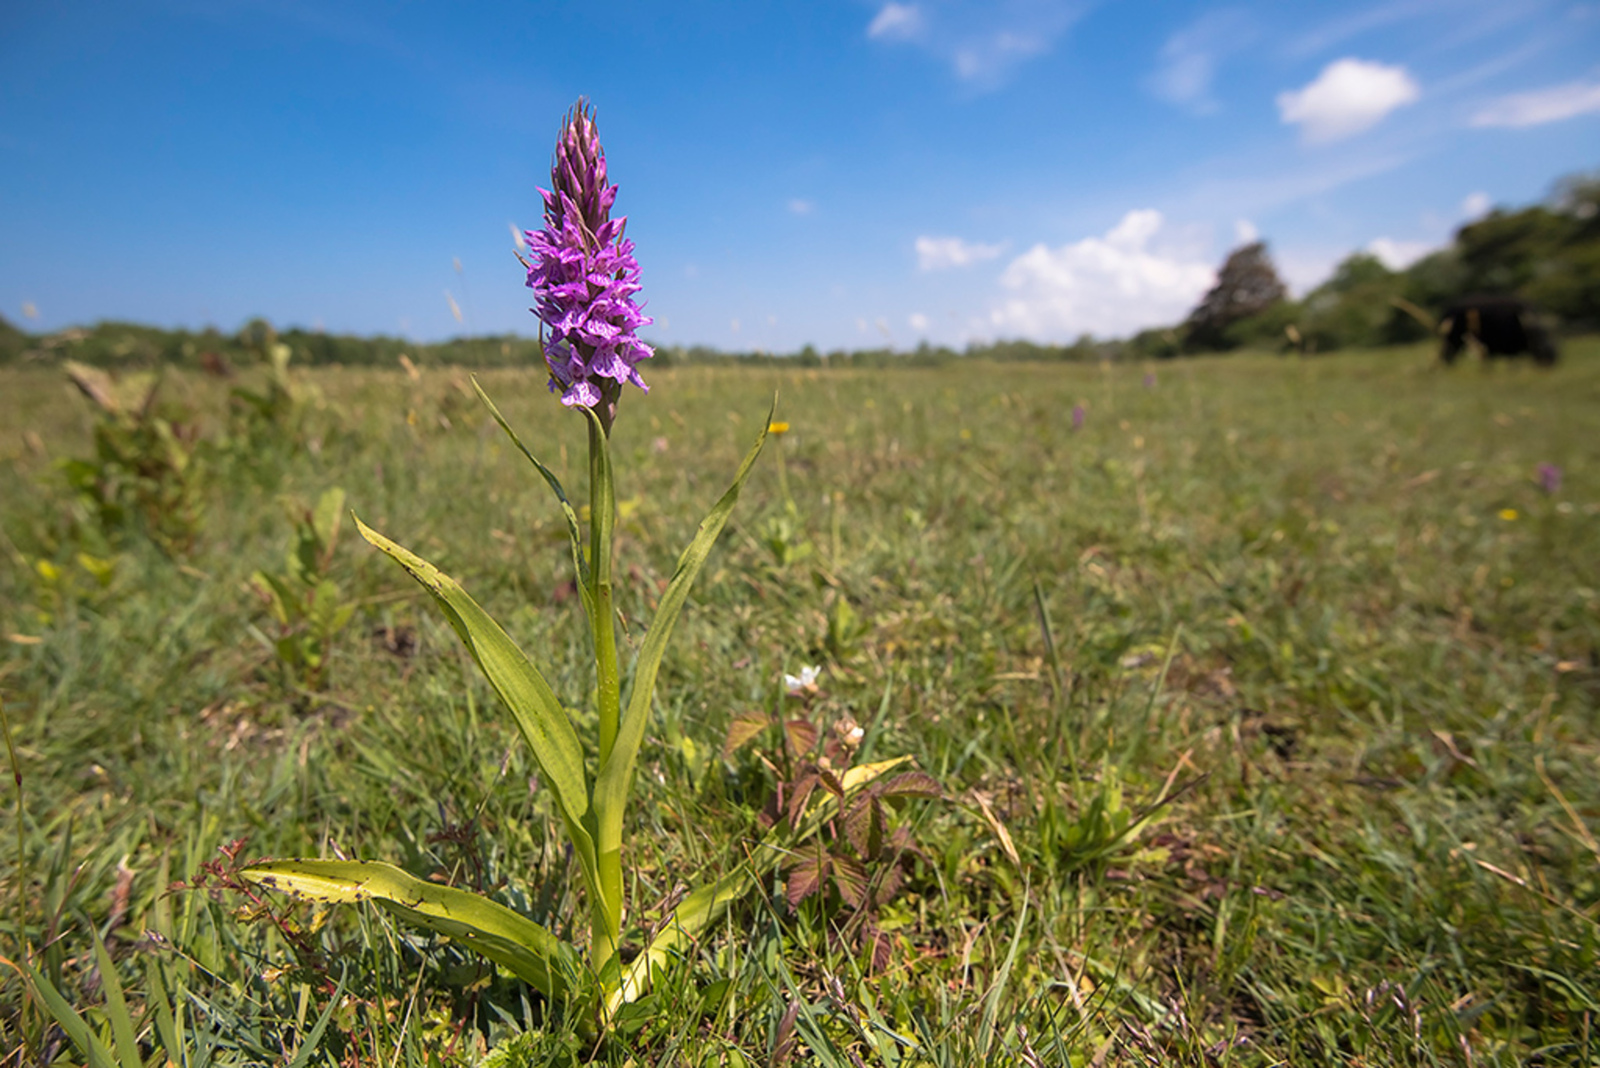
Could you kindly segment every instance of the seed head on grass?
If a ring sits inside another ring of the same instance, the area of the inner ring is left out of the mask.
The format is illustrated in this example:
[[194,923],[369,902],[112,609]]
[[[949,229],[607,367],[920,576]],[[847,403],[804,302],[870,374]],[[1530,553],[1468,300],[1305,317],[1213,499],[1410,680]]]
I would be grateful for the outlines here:
[[626,217],[610,218],[618,187],[607,182],[606,165],[592,110],[581,100],[565,117],[551,168],[551,189],[543,190],[545,228],[525,235],[533,257],[526,282],[539,299],[534,311],[552,334],[544,348],[552,392],[560,392],[563,405],[593,408],[609,429],[624,382],[649,390],[637,370],[638,362],[653,355],[652,349],[637,338],[634,331],[653,322],[633,299],[640,287],[633,242],[624,237]]

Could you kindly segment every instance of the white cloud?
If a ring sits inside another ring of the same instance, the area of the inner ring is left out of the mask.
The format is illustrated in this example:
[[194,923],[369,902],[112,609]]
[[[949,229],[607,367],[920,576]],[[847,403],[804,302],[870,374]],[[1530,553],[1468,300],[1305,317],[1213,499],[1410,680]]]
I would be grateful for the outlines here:
[[1600,83],[1578,81],[1562,85],[1505,96],[1483,108],[1472,117],[1471,124],[1476,127],[1502,127],[1519,128],[1546,124],[1600,111]]
[[868,38],[885,43],[912,44],[950,66],[960,81],[980,90],[997,88],[1014,68],[1026,60],[1048,53],[1058,38],[1077,20],[1087,6],[1087,0],[925,0],[919,3],[885,3],[866,29]]
[[1493,203],[1491,197],[1484,191],[1475,191],[1464,198],[1460,206],[1460,210],[1463,217],[1468,220],[1476,219],[1488,213]]
[[1085,332],[1100,336],[1115,336],[1183,318],[1216,277],[1212,266],[1199,260],[1195,251],[1156,246],[1156,240],[1165,227],[1159,210],[1132,210],[1104,237],[1090,237],[1054,250],[1040,243],[1013,260],[1003,272],[1000,285],[1010,293],[991,311],[991,323],[999,332],[1041,339],[1068,339]]
[[1281,92],[1276,99],[1283,123],[1301,125],[1304,139],[1309,143],[1329,142],[1355,135],[1372,127],[1397,108],[1413,102],[1420,97],[1420,89],[1404,68],[1347,57],[1330,63],[1313,82],[1301,89]]
[[998,257],[1004,250],[1004,244],[987,244],[968,242],[956,237],[919,236],[915,242],[919,268],[925,272],[966,266]]
[[1223,10],[1208,13],[1186,28],[1170,36],[1161,50],[1158,67],[1146,81],[1147,88],[1160,98],[1202,114],[1217,111],[1218,105],[1211,92],[1216,69],[1220,60],[1248,45],[1255,36],[1246,18],[1237,11]]
[[1276,249],[1273,258],[1279,274],[1290,290],[1292,296],[1299,299],[1311,290],[1328,280],[1335,268],[1348,254],[1348,250],[1323,247],[1302,247]]
[[1379,237],[1370,242],[1366,247],[1366,251],[1376,257],[1391,270],[1402,270],[1429,253],[1435,247],[1427,242],[1395,240],[1387,237]]
[[915,4],[902,4],[890,2],[884,5],[868,27],[868,38],[880,40],[911,40],[919,36],[924,27],[924,17]]
[[816,206],[814,202],[803,198],[796,198],[788,200],[787,209],[793,214],[801,216],[809,215],[814,211]]
[[929,325],[929,321],[926,315],[919,312],[910,314],[908,318],[908,323],[914,333],[923,334],[927,332]]
[[1241,218],[1235,221],[1234,226],[1235,240],[1240,245],[1247,245],[1256,242],[1260,236],[1258,228],[1248,219]]

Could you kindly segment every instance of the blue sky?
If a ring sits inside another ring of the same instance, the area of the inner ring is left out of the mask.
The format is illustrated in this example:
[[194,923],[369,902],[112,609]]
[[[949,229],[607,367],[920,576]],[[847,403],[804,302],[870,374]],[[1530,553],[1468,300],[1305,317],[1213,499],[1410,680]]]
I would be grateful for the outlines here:
[[591,98],[641,263],[653,341],[772,351],[1025,337],[1113,336],[1182,318],[1231,246],[1259,233],[1297,291],[1316,283],[1348,252],[1366,247],[1399,264],[1448,240],[1455,226],[1495,204],[1520,205],[1544,196],[1555,177],[1600,166],[1600,4],[1530,0],[1416,0],[1381,3],[1093,3],[1064,0],[853,0],[496,4],[205,2],[61,3],[0,5],[0,315],[36,332],[108,318],[231,330],[255,314],[279,324],[437,339],[455,334],[535,330],[510,227],[534,227],[560,116],[580,94]]

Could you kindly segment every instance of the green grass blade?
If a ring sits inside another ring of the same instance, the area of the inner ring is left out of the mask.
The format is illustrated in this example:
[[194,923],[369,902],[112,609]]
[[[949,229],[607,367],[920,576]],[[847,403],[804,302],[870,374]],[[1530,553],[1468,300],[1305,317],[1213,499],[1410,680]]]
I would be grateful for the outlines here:
[[188,1068],[188,1062],[180,1039],[170,1000],[167,994],[160,961],[151,958],[146,966],[147,988],[146,1000],[154,1017],[157,1033],[166,1053],[166,1063],[183,1068]]
[[134,1024],[127,1005],[119,975],[98,931],[93,931],[96,963],[106,1001],[105,1012],[111,1024],[117,1058],[122,1065],[143,1068]]
[[1027,919],[1029,898],[1029,888],[1025,883],[1016,927],[1011,944],[985,1001],[979,1038],[981,1058],[986,1059],[992,1051],[999,1008],[1011,975],[1021,943]]
[[554,790],[567,829],[592,892],[597,892],[597,866],[589,791],[582,746],[565,710],[544,677],[497,623],[457,583],[434,566],[355,519],[362,537],[391,557],[431,593],[470,652],[516,720],[545,778]]
[[617,848],[620,844],[623,809],[639,748],[649,716],[655,680],[674,625],[694,581],[704,565],[765,442],[776,402],[776,398],[757,438],[740,465],[731,484],[700,524],[696,534],[679,560],[638,654],[630,696],[614,749],[599,771],[595,787],[595,801],[600,823],[599,837],[602,850]]
[[301,1042],[295,1056],[284,1068],[304,1068],[316,1051],[329,1022],[343,1000],[347,980],[342,977],[338,987],[330,998],[326,1007]]
[[593,609],[589,565],[584,551],[582,534],[577,514],[570,502],[561,483],[555,474],[533,454],[509,425],[491,399],[473,376],[473,387],[495,421],[543,478],[557,498],[567,524],[578,588],[586,612],[592,619]]
[[[71,1005],[39,970],[24,963],[24,968],[31,985],[57,1023],[78,1048],[91,1068],[119,1068],[110,1050],[82,1017],[78,1015]],[[139,1062],[135,1059],[133,1068],[139,1068]]]
[[248,881],[306,900],[327,904],[348,904],[371,900],[410,923],[457,940],[506,968],[548,995],[558,996],[574,986],[582,971],[572,948],[536,922],[480,895],[424,881],[392,865],[383,862],[289,859],[257,863],[239,873]]

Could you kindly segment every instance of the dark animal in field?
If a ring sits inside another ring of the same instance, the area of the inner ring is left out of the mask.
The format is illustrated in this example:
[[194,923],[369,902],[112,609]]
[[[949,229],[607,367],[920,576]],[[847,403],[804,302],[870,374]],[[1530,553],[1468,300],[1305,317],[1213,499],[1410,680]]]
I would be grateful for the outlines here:
[[1558,352],[1548,332],[1536,322],[1532,311],[1526,303],[1511,297],[1482,295],[1463,298],[1445,311],[1439,322],[1439,330],[1444,336],[1440,357],[1447,364],[1453,363],[1470,341],[1479,345],[1487,357],[1514,357],[1527,352],[1541,365],[1548,366],[1556,363]]

